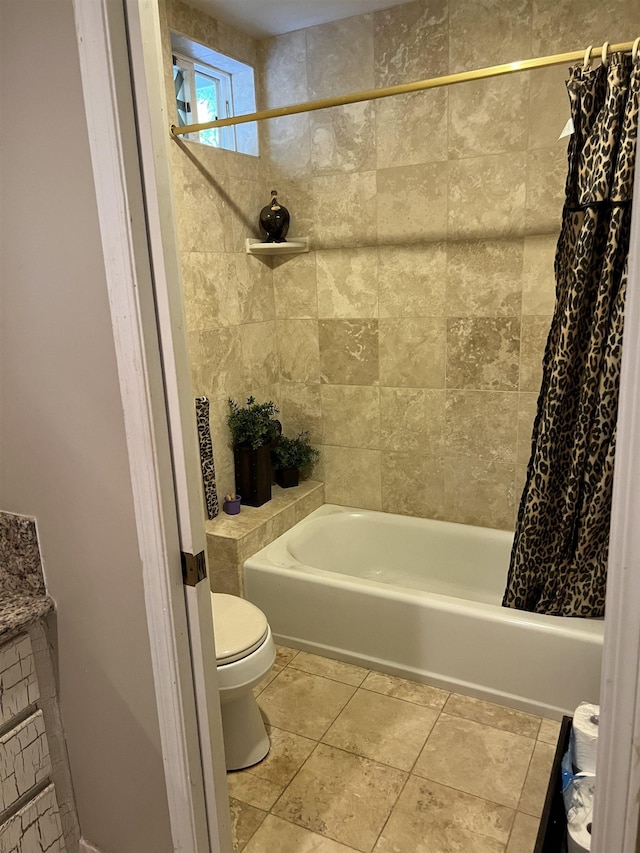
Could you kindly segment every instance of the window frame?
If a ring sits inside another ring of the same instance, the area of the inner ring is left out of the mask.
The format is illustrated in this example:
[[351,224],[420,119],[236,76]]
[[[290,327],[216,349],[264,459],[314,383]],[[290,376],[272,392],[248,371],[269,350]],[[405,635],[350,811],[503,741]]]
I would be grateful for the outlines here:
[[[196,75],[212,80],[216,88],[216,101],[219,107],[224,106],[224,115],[219,115],[215,118],[226,118],[235,115],[233,97],[232,74],[224,70],[185,55],[176,50],[172,50],[172,64],[174,69],[179,68],[183,73],[184,100],[188,108],[185,112],[190,116],[190,121],[183,122],[179,110],[178,117],[180,125],[204,123],[210,118],[199,116],[197,94]],[[217,142],[210,141],[204,135],[210,131],[192,132],[183,136],[186,140],[228,150],[237,151],[237,144],[235,126],[215,129],[214,140],[217,136]]]

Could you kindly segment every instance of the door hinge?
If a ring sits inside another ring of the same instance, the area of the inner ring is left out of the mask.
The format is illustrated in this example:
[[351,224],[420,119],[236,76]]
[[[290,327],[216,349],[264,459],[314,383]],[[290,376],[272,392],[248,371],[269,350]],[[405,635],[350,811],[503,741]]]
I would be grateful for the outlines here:
[[181,557],[183,580],[184,584],[190,586],[194,586],[199,582],[207,577],[207,573],[205,556],[205,552],[202,551],[195,555],[189,553],[181,552]]

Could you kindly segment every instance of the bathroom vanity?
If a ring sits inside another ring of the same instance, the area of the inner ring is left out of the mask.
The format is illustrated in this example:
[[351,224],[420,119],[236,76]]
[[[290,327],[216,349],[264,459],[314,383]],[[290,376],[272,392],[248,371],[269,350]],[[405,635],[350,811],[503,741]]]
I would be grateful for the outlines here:
[[54,609],[54,602],[45,592],[34,520],[0,512],[0,852],[9,853],[74,853],[78,848],[79,832],[62,726],[58,707],[55,674],[48,640],[46,618]]

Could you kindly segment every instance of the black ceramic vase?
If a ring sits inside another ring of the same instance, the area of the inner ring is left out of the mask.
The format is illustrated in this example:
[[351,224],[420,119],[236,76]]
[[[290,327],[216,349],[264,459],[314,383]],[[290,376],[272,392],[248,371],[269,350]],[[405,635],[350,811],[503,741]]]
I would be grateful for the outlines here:
[[263,242],[279,243],[284,242],[288,231],[290,220],[290,216],[288,210],[278,202],[276,189],[271,191],[271,203],[263,208],[260,213],[259,219],[260,231],[265,238]]

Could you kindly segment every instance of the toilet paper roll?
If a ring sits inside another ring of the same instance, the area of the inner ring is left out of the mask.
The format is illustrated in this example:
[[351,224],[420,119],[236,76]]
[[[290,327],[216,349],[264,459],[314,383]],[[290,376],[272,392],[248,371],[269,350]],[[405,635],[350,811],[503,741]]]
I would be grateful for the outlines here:
[[568,853],[584,853],[591,850],[591,832],[589,831],[591,823],[583,825],[569,825],[567,828],[567,849]]
[[573,719],[572,733],[573,741],[573,762],[580,772],[596,774],[596,756],[598,732],[599,706],[582,702],[576,709]]

